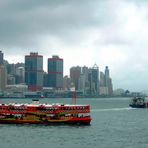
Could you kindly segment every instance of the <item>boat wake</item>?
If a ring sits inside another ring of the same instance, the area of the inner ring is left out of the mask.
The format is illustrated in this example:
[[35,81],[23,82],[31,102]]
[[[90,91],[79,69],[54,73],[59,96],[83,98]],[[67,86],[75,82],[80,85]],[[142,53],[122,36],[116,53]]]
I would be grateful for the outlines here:
[[102,109],[92,109],[91,112],[98,112],[111,111],[116,111],[129,110],[133,110],[135,108],[126,107],[128,108],[116,108]]

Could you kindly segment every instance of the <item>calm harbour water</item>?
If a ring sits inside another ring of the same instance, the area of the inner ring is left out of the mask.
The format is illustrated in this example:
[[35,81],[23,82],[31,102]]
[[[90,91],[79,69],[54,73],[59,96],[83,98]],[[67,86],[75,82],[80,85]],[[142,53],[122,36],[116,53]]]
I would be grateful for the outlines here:
[[[66,125],[54,126],[30,125],[7,125],[0,124],[0,148],[46,148],[50,147],[55,148],[148,148],[148,109],[132,109],[128,107],[129,101],[130,103],[130,98],[101,98],[97,99],[77,99],[77,104],[91,104],[91,115],[93,119],[90,126],[70,126]],[[56,102],[65,103],[71,103],[71,99],[43,99],[39,101],[41,102],[52,103]],[[17,99],[4,99],[0,101],[0,103],[17,102],[31,102],[31,99],[21,99],[23,100]]]

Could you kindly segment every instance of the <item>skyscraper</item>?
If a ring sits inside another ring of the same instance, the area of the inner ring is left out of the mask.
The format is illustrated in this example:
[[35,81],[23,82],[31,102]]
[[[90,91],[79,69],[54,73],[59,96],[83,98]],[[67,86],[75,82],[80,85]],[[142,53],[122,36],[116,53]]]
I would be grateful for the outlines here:
[[93,95],[99,95],[99,68],[96,64],[91,68],[89,69],[89,73],[88,78],[90,85],[90,94]]
[[6,69],[4,65],[0,65],[0,91],[4,91],[7,83],[7,73]]
[[89,68],[85,66],[83,66],[82,69],[82,73],[84,76],[84,82],[85,80],[84,87],[84,95],[85,95],[89,94],[89,90],[90,86],[89,88],[90,84],[89,86],[88,76],[89,72]]
[[70,77],[72,81],[72,82],[74,85],[76,90],[78,90],[79,80],[81,72],[81,67],[77,66],[78,67],[74,67],[70,68]]
[[108,66],[106,66],[105,69],[105,86],[108,86],[109,84],[109,76],[110,78]]
[[63,89],[66,90],[70,90],[71,86],[71,79],[66,75],[65,77],[64,75],[63,82]]
[[16,79],[16,84],[24,83],[24,75],[25,71],[24,73],[24,67],[17,67],[16,70],[16,77],[15,75]]
[[78,89],[79,91],[83,92],[83,96],[85,93],[85,76],[82,72],[80,75]]
[[105,69],[105,86],[108,87],[108,94],[111,95],[112,95],[113,91],[112,80],[110,77],[108,66],[106,66]]
[[1,50],[0,53],[0,65],[3,65],[3,54]]
[[38,91],[42,90],[43,82],[43,57],[42,55],[38,55],[38,53],[31,52],[30,55],[26,55],[25,58],[25,82],[28,86],[28,89],[31,91]]
[[99,85],[100,83],[99,87],[99,91],[100,95],[105,95],[105,96],[109,94],[108,91],[108,86],[105,85],[106,81],[105,83],[105,74],[102,72],[100,72],[100,81]]
[[57,89],[59,89],[63,88],[63,59],[56,55],[52,56],[52,58],[48,58],[48,85],[49,87],[53,87]]
[[0,53],[0,90],[3,91],[4,91],[7,83],[7,71],[5,65],[4,67],[3,58],[3,54],[1,50]]
[[100,72],[100,86],[105,86],[105,76],[103,72]]

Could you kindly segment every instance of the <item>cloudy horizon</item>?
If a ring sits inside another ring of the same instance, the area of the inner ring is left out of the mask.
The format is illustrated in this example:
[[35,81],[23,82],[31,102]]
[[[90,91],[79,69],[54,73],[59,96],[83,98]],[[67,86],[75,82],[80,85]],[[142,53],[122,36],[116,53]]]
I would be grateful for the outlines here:
[[97,0],[50,0],[46,1],[34,0],[0,0],[0,49],[4,54],[4,59],[11,63],[24,62],[24,55],[27,55],[31,52],[38,52],[39,54],[44,56],[44,70],[46,70],[47,58],[49,58],[55,54],[64,59],[64,74],[68,76],[70,67],[79,65],[80,66],[86,66],[91,67],[96,63],[99,67],[99,71],[104,71],[106,65],[110,70],[110,74],[113,81],[114,89],[119,88],[128,89],[134,91],[148,90],[148,71],[147,67],[148,63],[148,41],[147,43],[148,35],[148,0]]

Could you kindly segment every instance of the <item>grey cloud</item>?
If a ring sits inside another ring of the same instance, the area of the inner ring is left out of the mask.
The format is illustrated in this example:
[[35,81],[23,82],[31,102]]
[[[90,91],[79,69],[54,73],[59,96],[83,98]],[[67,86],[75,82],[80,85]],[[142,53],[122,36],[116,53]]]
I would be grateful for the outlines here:
[[1,4],[0,15],[0,46],[8,48],[14,47],[17,48],[27,48],[29,47],[34,48],[38,48],[40,43],[39,40],[45,36],[51,36],[54,38],[58,38],[62,40],[68,44],[73,44],[83,41],[83,34],[91,28],[104,28],[104,26],[111,25],[115,18],[114,6],[113,8],[109,0],[92,0],[94,1],[88,0],[50,0],[46,1],[34,0],[24,0],[26,1],[14,0],[7,1],[2,0],[5,2]]
[[[103,32],[102,36],[104,44],[108,44],[112,43],[117,44],[126,44],[128,41],[124,39],[120,33],[121,26],[116,26],[120,25],[118,21],[115,25],[114,22],[116,22],[117,14],[118,3],[121,3],[127,0],[120,1],[100,0],[47,0],[24,0],[1,0],[0,5],[0,46],[8,48],[15,47],[19,48],[28,47],[39,47],[39,40],[44,36],[52,36],[63,40],[68,43],[71,42],[80,41],[80,43],[82,39],[81,37],[83,33],[91,28],[98,28],[104,31],[106,26],[111,26],[115,30],[108,32]],[[132,3],[135,0],[131,0]]]
[[12,46],[17,47],[21,47],[29,45],[34,44],[40,36],[47,35],[51,35],[63,38],[68,34],[68,38],[73,37],[73,33],[77,32],[77,35],[84,29],[88,28],[94,24],[102,23],[95,19],[99,16],[100,18],[102,14],[97,15],[94,8],[98,5],[103,2],[97,2],[96,0],[92,1],[86,0],[70,0],[72,1],[66,0],[53,0],[49,1],[31,0],[25,1],[15,0],[12,1],[8,1],[1,3],[0,16],[0,44],[7,47]]

